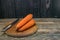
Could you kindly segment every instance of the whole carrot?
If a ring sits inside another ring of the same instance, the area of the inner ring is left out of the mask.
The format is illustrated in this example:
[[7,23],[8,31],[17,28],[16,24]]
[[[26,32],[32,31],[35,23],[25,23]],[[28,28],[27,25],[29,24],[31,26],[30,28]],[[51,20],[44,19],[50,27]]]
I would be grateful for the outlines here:
[[33,19],[31,20],[19,29],[17,30],[19,31],[23,31],[29,28],[35,24],[35,21]]
[[16,27],[17,29],[24,25],[25,24],[30,20],[32,19],[33,15],[32,14],[28,14],[27,16],[20,21],[18,23]]

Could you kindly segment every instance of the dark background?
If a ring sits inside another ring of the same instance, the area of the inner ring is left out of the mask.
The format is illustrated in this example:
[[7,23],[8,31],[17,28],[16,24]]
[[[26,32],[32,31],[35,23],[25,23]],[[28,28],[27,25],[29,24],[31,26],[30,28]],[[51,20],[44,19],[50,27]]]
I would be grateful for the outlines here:
[[60,18],[60,0],[0,0],[0,18],[15,18],[19,17],[19,18],[23,17],[28,14],[31,13],[33,14],[35,18]]

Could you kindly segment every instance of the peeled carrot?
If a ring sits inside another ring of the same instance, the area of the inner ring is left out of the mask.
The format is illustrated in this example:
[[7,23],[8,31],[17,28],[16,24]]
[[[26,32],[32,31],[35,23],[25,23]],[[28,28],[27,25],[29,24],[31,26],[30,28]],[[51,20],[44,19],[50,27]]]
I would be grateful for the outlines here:
[[18,31],[23,31],[29,28],[35,24],[35,21],[33,19],[31,20],[26,24],[19,29]]
[[25,24],[30,20],[32,19],[33,15],[32,14],[28,14],[27,16],[20,21],[19,22],[16,27],[17,29],[24,25]]

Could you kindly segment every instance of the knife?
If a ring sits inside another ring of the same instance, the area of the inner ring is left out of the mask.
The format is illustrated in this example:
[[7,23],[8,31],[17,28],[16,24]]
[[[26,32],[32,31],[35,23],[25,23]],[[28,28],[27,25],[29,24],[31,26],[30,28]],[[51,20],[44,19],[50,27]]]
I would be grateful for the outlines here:
[[8,29],[12,27],[12,25],[14,25],[19,19],[20,18],[17,19],[13,22],[2,29],[2,32],[4,32],[8,30]]

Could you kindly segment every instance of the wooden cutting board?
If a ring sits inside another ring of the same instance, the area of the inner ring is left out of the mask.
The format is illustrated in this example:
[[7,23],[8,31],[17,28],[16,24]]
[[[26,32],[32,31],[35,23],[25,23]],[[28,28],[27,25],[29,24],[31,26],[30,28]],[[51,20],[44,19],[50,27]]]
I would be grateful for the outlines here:
[[17,37],[22,37],[30,35],[35,33],[37,30],[38,29],[36,25],[35,25],[28,29],[22,32],[17,32],[16,29],[16,24],[14,25],[4,33],[8,34],[6,35]]

